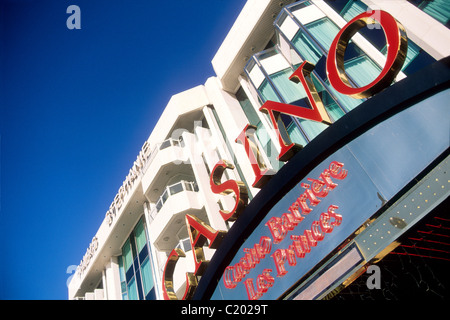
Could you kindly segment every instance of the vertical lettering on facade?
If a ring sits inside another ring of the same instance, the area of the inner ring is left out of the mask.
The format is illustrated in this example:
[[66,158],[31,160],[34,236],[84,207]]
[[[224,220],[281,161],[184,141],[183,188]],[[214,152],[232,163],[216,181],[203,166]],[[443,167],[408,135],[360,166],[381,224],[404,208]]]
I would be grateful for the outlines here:
[[79,266],[77,267],[77,271],[80,277],[84,272],[87,268],[90,262],[98,248],[98,238],[95,236],[92,240],[83,258],[80,262]]

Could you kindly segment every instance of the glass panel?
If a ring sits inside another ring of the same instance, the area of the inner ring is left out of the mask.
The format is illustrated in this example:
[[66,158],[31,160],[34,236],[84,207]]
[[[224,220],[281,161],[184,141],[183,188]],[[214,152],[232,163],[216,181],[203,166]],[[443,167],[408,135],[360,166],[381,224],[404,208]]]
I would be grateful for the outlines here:
[[141,266],[141,274],[142,278],[144,295],[146,296],[151,289],[153,288],[154,284],[151,272],[151,265],[148,258],[147,258]]
[[322,46],[326,51],[330,47],[333,40],[339,32],[339,28],[331,21],[327,18],[322,18],[322,19],[306,24],[305,26],[312,35]]
[[260,120],[253,106],[242,88],[243,87],[240,87],[236,94],[236,98],[237,98],[250,124],[255,125],[260,121]]
[[[235,140],[230,140],[218,116],[217,112],[214,107],[208,106],[208,108],[212,113],[221,133],[226,144],[227,148],[231,155],[233,160],[235,157],[234,150],[231,146],[230,141],[234,141]],[[253,196],[249,187],[249,185],[246,180],[242,170],[240,166],[239,162],[235,162],[236,169],[238,172],[241,181],[243,181],[246,187],[248,192],[249,200],[253,200]],[[194,183],[194,190],[198,190],[198,186]]]
[[[283,163],[277,160],[276,148],[271,140],[269,135],[266,130],[261,121],[258,121],[258,123],[253,125],[257,126],[256,136],[257,136],[273,168],[277,169],[282,167]],[[265,101],[269,100],[279,102],[281,102],[274,89],[266,78],[261,85],[258,90],[262,96]],[[271,76],[276,80],[278,79],[280,83],[285,81],[282,75],[287,76],[287,81],[292,83],[288,84],[292,90],[296,84],[290,81],[288,78],[293,71],[289,68],[284,71],[282,71]],[[271,122],[270,117],[266,114],[266,118]],[[289,89],[288,88],[284,94],[288,95]]]
[[165,189],[161,197],[162,204],[163,203],[165,203],[169,196],[167,189]]
[[[309,32],[314,39],[321,45],[323,50],[328,50],[333,40],[339,31],[339,28],[332,22],[327,18],[322,18],[322,19],[306,24],[305,27]],[[306,36],[302,30],[300,30],[292,40],[293,45],[295,46],[304,59],[314,64],[316,64],[322,56],[322,52],[321,48]]]
[[334,121],[336,121],[346,113],[342,110],[342,109],[336,102],[329,92],[325,89],[324,85],[319,81],[315,75],[314,73],[312,76],[313,82],[325,108],[332,119]]
[[[347,54],[350,50],[358,59],[350,60],[345,63],[347,73],[358,85],[370,83],[379,73],[381,69],[361,50],[355,45],[350,42]],[[305,25],[305,26],[314,38],[326,49],[328,49],[332,41],[337,34],[339,30],[337,26],[327,18],[324,18]],[[321,50],[300,31],[299,31],[292,41],[293,44],[304,58],[312,63],[317,64],[322,56]],[[344,106],[349,111],[359,105],[362,101],[337,93],[330,85],[328,87]],[[340,113],[332,115],[334,120],[338,119],[341,115]],[[338,110],[332,105],[328,110],[333,109]],[[323,99],[324,103],[326,99]]]
[[257,126],[256,135],[269,161],[272,167],[276,170],[282,166],[282,163],[277,160],[277,158],[278,154],[277,154],[275,146],[273,144],[267,131],[264,127],[262,123],[263,122],[259,122]]
[[313,42],[308,39],[305,35],[302,30],[299,30],[299,31],[296,35],[292,40],[293,45],[294,45],[302,56],[304,60],[306,60],[314,64],[316,64],[319,60],[321,58],[322,54],[313,43]]
[[128,284],[127,288],[128,290],[129,301],[130,300],[138,300],[138,295],[136,285],[135,277],[133,277]]
[[183,186],[182,182],[180,182],[178,183],[173,185],[169,187],[170,193],[170,195],[173,195],[179,193],[183,191]]
[[306,93],[304,89],[301,85],[295,83],[288,78],[293,74],[293,70],[289,68],[284,70],[270,76],[270,77],[274,84],[276,88],[284,99],[286,103],[290,103],[301,99],[306,98]]
[[348,2],[348,3],[341,12],[340,15],[347,21],[349,21],[354,17],[366,11],[368,7],[367,6],[367,5],[358,0],[357,1],[353,0],[352,0]]
[[133,265],[133,260],[131,248],[129,239],[127,239],[127,240],[122,248],[122,254],[124,258],[124,263],[125,269],[123,270],[128,271]]
[[121,256],[118,257],[119,265],[119,269],[120,279],[121,281],[125,281],[125,273],[123,263],[123,257]]
[[166,139],[168,140],[163,141],[160,146],[160,150],[162,150],[171,146],[171,142],[170,139]]
[[[411,40],[409,38],[408,40],[408,46],[406,59],[403,65],[402,70],[403,71],[412,63],[413,63],[416,57],[420,54],[421,50],[421,48]],[[387,48],[386,45],[381,51],[386,57],[387,52]]]
[[[134,231],[132,231],[130,235],[130,242],[132,250],[133,258],[133,260],[137,258],[137,252],[136,248],[135,239]],[[135,264],[137,263],[135,260]]]
[[192,182],[185,182],[185,189],[188,191],[194,191],[193,185]]
[[[360,49],[355,45],[350,42],[347,54],[352,48],[359,56],[345,62],[346,71],[349,76],[360,86],[369,84],[371,82],[376,78],[381,70],[381,68],[376,64]],[[305,26],[312,35],[324,48],[328,49],[339,30],[337,26],[327,18],[324,18],[306,25]]]
[[191,250],[191,243],[189,238],[182,240],[181,241],[183,246],[183,250],[186,252]]
[[408,46],[406,60],[402,68],[402,70],[409,66],[410,63],[416,58],[420,51],[420,47],[418,46],[412,41],[408,39]]
[[159,212],[163,205],[162,201],[160,198],[156,204],[156,208],[157,212]]
[[302,128],[307,134],[309,139],[311,140],[313,139],[324,130],[328,127],[328,126],[322,123],[316,122],[317,121],[308,120],[297,118]]
[[435,0],[431,1],[427,0],[420,1],[416,0],[409,1],[416,5],[425,12],[440,22],[448,27],[450,18],[450,2],[447,0]]
[[359,86],[363,86],[368,84],[375,80],[381,71],[381,68],[370,59],[366,54],[362,53],[361,56],[352,59],[345,62],[345,68],[347,75],[351,77]]
[[289,134],[290,138],[292,141],[301,145],[304,146],[308,143],[306,139],[305,139],[297,125],[293,122],[291,122],[287,127],[286,129]]
[[142,252],[141,251],[146,245],[146,238],[144,226],[144,225],[141,219],[135,228],[135,234],[138,252]]
[[423,11],[430,15],[445,25],[447,25],[450,19],[450,2],[447,1],[449,0],[433,0],[435,1],[431,1],[423,2]]
[[[292,69],[289,68],[271,76],[272,80],[275,85],[277,89],[281,94],[287,103],[290,103],[304,99],[306,100],[307,96],[304,88],[300,85],[293,82],[289,80],[289,77],[292,73]],[[328,127],[328,126],[318,122],[298,118],[301,126],[303,130],[307,135],[310,141],[322,131]],[[298,130],[297,132],[296,138],[290,138],[294,141],[301,144],[300,141],[305,139],[299,139],[298,134],[302,134]],[[323,89],[319,84],[318,90]],[[291,126],[291,130],[294,131],[295,130]],[[305,103],[301,103],[302,105]]]
[[340,93],[337,91],[330,85],[328,79],[326,82],[328,86],[328,88],[340,102],[343,107],[346,108],[347,111],[351,111],[365,100],[357,99],[356,99]]
[[135,278],[136,288],[138,292],[138,298],[139,300],[143,300],[144,298],[143,291],[141,275],[140,270],[139,268],[138,270],[136,270]]
[[262,96],[262,97],[264,100],[265,101],[269,100],[274,101],[278,101],[279,103],[279,99],[274,90],[266,78],[262,83],[258,90]]
[[125,278],[125,273],[123,263],[123,257],[121,256],[118,257],[119,267],[119,271],[121,286],[122,300],[126,300],[128,299],[126,283]]
[[121,283],[121,289],[122,293],[127,293],[127,291],[126,282],[124,281],[122,282]]

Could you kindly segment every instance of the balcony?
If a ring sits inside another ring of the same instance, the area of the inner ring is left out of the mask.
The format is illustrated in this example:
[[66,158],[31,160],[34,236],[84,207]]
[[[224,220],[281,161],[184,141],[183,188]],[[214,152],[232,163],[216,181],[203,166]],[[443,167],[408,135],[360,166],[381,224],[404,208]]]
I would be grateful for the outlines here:
[[165,187],[163,192],[156,203],[156,206],[151,210],[150,215],[150,224],[155,218],[155,217],[160,211],[169,198],[174,195],[184,191],[192,191],[197,192],[198,188],[195,182],[191,182],[183,180],[169,186]]
[[191,171],[190,166],[187,162],[187,158],[183,150],[182,141],[170,138],[156,145],[153,149],[147,165],[144,169],[144,174],[142,180],[142,184],[144,192],[150,201],[156,202],[159,192],[156,193],[152,192],[155,188],[157,189],[168,184],[171,175],[169,173],[173,172],[182,173]]
[[155,205],[150,212],[149,227],[149,232],[152,243],[154,244],[158,251],[165,252],[169,252],[179,244],[179,240],[187,237],[187,231],[185,221],[185,214],[191,214],[197,216],[202,219],[208,219],[202,203],[198,199],[198,189],[195,183],[183,180],[165,187],[161,195],[158,199]]

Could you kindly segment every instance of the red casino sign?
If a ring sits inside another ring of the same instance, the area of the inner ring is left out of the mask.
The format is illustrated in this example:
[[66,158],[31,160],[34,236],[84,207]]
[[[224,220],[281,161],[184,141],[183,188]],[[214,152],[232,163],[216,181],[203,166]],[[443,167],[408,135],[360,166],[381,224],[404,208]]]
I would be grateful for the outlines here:
[[[244,280],[249,299],[258,299],[274,285],[275,279],[272,275],[273,269],[265,269],[254,279],[245,277],[261,260],[271,258],[275,264],[277,277],[283,277],[287,272],[285,264],[293,266],[317,245],[321,241],[326,241],[326,236],[341,224],[342,219],[337,205],[329,205],[327,210],[321,213],[302,234],[292,234],[295,228],[312,209],[316,205],[338,186],[336,180],[346,179],[347,172],[343,163],[332,161],[327,169],[322,172],[319,177],[307,178],[310,184],[302,183],[304,190],[282,216],[273,216],[266,224],[270,231],[271,237],[264,236],[250,248],[246,248],[244,257],[237,263],[226,268],[223,276],[225,287],[231,289]],[[378,93],[390,85],[400,71],[406,58],[407,40],[405,29],[395,18],[385,11],[377,11],[376,14],[366,12],[359,15],[346,24],[337,35],[332,43],[327,57],[326,66],[329,82],[339,92],[354,98],[366,98]],[[381,72],[375,80],[363,87],[351,87],[344,68],[344,55],[350,39],[362,28],[372,23],[379,23],[384,31],[388,50],[385,64]],[[278,156],[279,161],[288,161],[301,149],[298,145],[282,138],[289,136],[280,119],[281,113],[327,124],[332,124],[310,75],[316,66],[305,60],[289,79],[302,85],[306,92],[310,108],[306,108],[267,100],[259,110],[268,114],[277,133],[281,150]],[[208,265],[203,253],[203,246],[209,243],[209,248],[218,248],[227,232],[215,230],[199,219],[190,215],[186,215],[186,223],[194,256],[195,272],[186,274],[186,289],[182,299],[191,299],[197,286],[197,278],[203,275]],[[219,213],[225,221],[235,221],[244,210],[248,201],[247,190],[242,182],[231,180],[221,183],[222,174],[227,169],[232,169],[233,165],[223,159],[216,164],[210,178],[211,189],[215,194],[234,195],[236,203],[231,211],[221,210]],[[261,159],[254,135],[254,127],[248,124],[235,141],[243,144],[255,175],[253,187],[262,188],[272,176],[268,174],[267,166]],[[181,249],[174,249],[169,256],[164,270],[163,281],[164,299],[177,299],[173,284],[173,272],[179,257],[185,255]],[[289,234],[292,241],[287,248],[278,248],[272,253],[272,246],[281,242]]]

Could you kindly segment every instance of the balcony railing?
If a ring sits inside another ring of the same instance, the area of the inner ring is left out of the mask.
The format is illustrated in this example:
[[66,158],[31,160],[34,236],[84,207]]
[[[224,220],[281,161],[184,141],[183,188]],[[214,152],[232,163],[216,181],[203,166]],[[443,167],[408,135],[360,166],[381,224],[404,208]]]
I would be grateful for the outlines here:
[[176,139],[169,138],[160,143],[156,144],[152,150],[147,162],[143,170],[143,173],[145,173],[152,162],[160,150],[162,150],[172,146],[178,146],[183,147],[183,143],[181,138],[181,136],[179,140],[174,140]]
[[192,191],[196,192],[198,191],[198,187],[196,183],[188,181],[182,180],[176,183],[165,187],[165,188],[162,194],[156,203],[156,206],[151,210],[150,217],[152,221],[153,221],[156,215],[162,208],[169,198],[170,196],[174,195],[183,191]]

